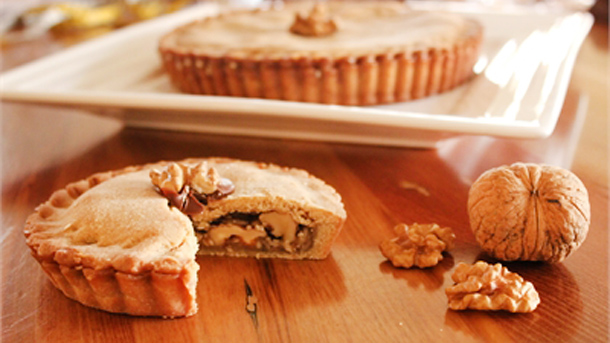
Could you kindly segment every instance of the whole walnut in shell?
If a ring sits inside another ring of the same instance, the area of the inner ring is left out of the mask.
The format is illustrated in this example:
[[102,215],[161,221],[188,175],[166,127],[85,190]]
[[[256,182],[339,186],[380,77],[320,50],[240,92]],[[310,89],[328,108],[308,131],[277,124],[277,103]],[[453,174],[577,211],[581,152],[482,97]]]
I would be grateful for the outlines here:
[[525,163],[516,163],[509,166],[503,166],[486,171],[471,186],[468,199],[468,209],[471,228],[477,241],[485,252],[497,259],[508,261],[514,260],[560,262],[580,246],[586,237],[590,222],[590,207],[587,190],[579,178],[569,171],[558,167]]

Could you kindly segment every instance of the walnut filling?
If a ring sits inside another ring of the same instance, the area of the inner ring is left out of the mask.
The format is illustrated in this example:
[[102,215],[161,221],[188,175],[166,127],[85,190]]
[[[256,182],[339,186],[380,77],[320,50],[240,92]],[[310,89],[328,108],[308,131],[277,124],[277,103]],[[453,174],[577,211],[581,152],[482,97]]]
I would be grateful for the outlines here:
[[210,223],[193,220],[194,216],[202,213],[209,202],[223,198],[234,192],[235,187],[231,181],[220,177],[216,169],[208,167],[207,163],[203,162],[193,166],[177,163],[171,163],[161,170],[151,170],[150,174],[151,180],[158,192],[168,199],[169,205],[177,208],[192,219],[201,245],[209,249],[243,249],[255,251],[279,251],[292,253],[307,251],[313,246],[315,229],[297,223],[290,214],[272,211],[261,213],[231,213],[217,219]]
[[222,217],[210,223],[205,227],[197,228],[200,244],[208,249],[221,248],[252,250],[293,252],[301,252],[309,250],[312,246],[315,232],[313,228],[298,224],[289,214],[274,212],[266,212],[264,213],[232,213]]

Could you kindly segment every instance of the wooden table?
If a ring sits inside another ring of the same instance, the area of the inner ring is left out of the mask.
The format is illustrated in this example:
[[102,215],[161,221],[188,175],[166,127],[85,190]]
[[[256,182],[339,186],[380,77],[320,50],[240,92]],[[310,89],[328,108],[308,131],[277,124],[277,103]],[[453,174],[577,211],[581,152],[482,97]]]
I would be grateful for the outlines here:
[[[442,142],[435,150],[350,145],[131,129],[76,109],[70,110],[23,104],[2,103],[2,230],[0,237],[2,264],[2,336],[5,342],[258,342],[607,342],[608,330],[608,26],[596,25],[584,44],[576,64],[563,111],[555,133],[547,139],[532,141],[465,136]],[[303,168],[327,181],[342,194],[349,218],[328,260],[296,262],[273,260],[200,258],[199,313],[191,318],[171,320],[132,317],[93,310],[68,299],[53,287],[29,253],[21,231],[26,217],[56,189],[96,172],[159,160],[213,155],[263,161]],[[571,169],[587,185],[593,210],[589,237],[579,250],[562,263],[551,265],[539,263],[505,263],[537,287],[542,303],[532,314],[517,314],[448,310],[444,289],[453,283],[449,277],[457,263],[488,259],[478,247],[469,228],[466,207],[469,186],[485,169],[518,161],[548,163]],[[379,253],[378,243],[391,235],[394,224],[415,222],[433,222],[452,227],[457,235],[457,246],[434,268],[423,270],[394,269]],[[38,40],[2,48],[3,71],[65,47],[73,42],[44,37]],[[258,322],[255,326],[247,310],[244,280],[249,284],[258,304]],[[399,186],[406,180],[425,188],[429,195]]]

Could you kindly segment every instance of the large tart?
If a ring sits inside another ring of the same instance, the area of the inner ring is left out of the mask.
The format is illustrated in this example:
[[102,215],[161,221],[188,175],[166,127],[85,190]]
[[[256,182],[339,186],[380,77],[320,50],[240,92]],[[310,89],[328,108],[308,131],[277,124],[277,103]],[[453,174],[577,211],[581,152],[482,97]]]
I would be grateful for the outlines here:
[[463,83],[473,76],[473,66],[478,58],[482,37],[482,26],[477,22],[452,13],[418,11],[409,9],[404,3],[384,1],[369,2],[333,1],[315,5],[301,2],[289,3],[280,8],[227,13],[184,25],[161,38],[159,48],[163,63],[173,83],[183,92],[198,94],[237,96],[348,105],[370,105],[411,100],[447,91]]
[[25,229],[27,244],[54,285],[67,296],[89,306],[109,311],[136,315],[174,317],[191,315],[197,312],[196,291],[198,265],[195,260],[196,254],[209,255],[297,259],[321,259],[326,257],[346,218],[341,198],[332,187],[304,171],[267,164],[219,158],[209,158],[157,163],[97,174],[57,191],[28,218]]

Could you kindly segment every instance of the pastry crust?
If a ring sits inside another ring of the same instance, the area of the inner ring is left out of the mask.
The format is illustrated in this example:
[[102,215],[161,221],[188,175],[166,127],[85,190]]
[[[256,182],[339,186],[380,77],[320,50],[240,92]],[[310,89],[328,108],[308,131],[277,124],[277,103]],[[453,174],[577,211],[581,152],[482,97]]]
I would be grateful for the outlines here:
[[[105,229],[124,230],[129,227],[111,227],[89,226],[94,223],[79,223],[77,228],[69,217],[74,202],[96,198],[87,196],[97,186],[122,175],[139,172],[146,167],[142,166],[96,174],[84,180],[70,184],[64,189],[57,191],[28,218],[25,228],[26,241],[32,252],[55,286],[67,296],[86,305],[108,311],[138,315],[175,317],[192,315],[198,311],[195,297],[198,265],[194,262],[193,257],[197,249],[197,243],[190,233],[190,223],[181,216],[168,210],[171,221],[169,226],[148,226],[139,235],[143,241],[129,243],[113,241],[105,242],[93,242],[100,239],[113,238]],[[161,230],[165,230],[172,237],[163,247],[145,242],[147,236],[153,239],[160,237]],[[117,209],[111,205],[108,210]]]
[[[347,105],[370,105],[412,100],[447,91],[461,84],[473,76],[473,67],[478,58],[483,30],[478,22],[448,14],[410,11],[404,5],[388,2],[359,2],[357,6],[348,1],[329,4],[339,15],[339,34],[329,37],[303,39],[288,32],[278,34],[299,9],[307,8],[307,4],[287,4],[284,9],[276,10],[231,13],[191,23],[176,29],[161,39],[159,49],[164,66],[175,86],[186,93],[248,97]],[[361,31],[350,33],[353,27],[367,27],[368,18],[372,22],[369,31],[378,32],[370,37],[371,45],[365,46],[358,42]],[[227,44],[204,40],[197,37],[221,35],[227,32]],[[265,38],[259,47],[248,41],[257,41],[255,34]],[[399,18],[384,24],[386,18]],[[242,38],[235,26],[245,32]],[[341,22],[341,13],[347,12],[346,16]],[[281,27],[263,25],[270,22]],[[376,45],[375,39],[384,42]],[[281,46],[274,39],[286,44]],[[391,32],[391,38],[383,39]],[[245,18],[243,25],[238,19]]]
[[[196,289],[198,265],[195,261],[198,245],[193,223],[214,222],[218,217],[237,211],[292,211],[296,213],[309,213],[305,217],[315,223],[316,236],[312,247],[304,252],[294,251],[259,254],[248,252],[223,251],[221,247],[211,251],[201,250],[198,254],[219,255],[294,258],[325,258],[345,219],[345,213],[340,197],[333,188],[302,170],[284,168],[273,165],[222,158],[184,160],[179,163],[193,164],[205,161],[235,182],[236,192],[226,198],[210,201],[204,212],[192,218],[169,204],[167,199],[157,192],[149,178],[150,170],[166,166],[169,162],[161,162],[97,174],[57,191],[28,218],[25,227],[26,242],[52,283],[67,296],[86,305],[108,311],[135,315],[173,317],[188,316],[197,312]],[[281,188],[289,187],[289,192],[281,195]]]

